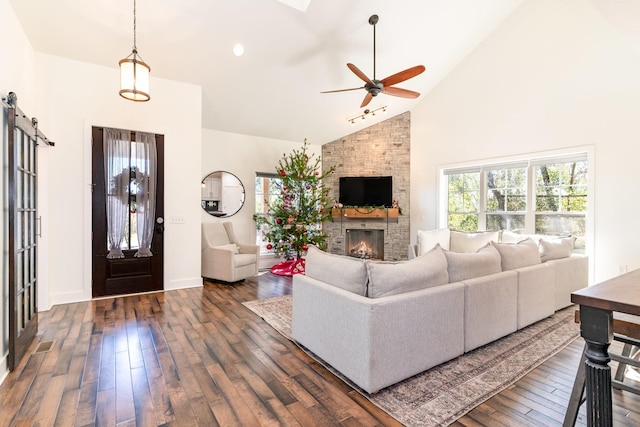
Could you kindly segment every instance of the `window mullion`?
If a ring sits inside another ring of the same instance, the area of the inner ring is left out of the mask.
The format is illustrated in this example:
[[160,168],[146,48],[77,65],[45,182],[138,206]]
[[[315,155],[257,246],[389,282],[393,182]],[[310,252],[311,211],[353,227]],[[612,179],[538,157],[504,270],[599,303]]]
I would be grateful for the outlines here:
[[536,203],[536,190],[535,167],[530,164],[527,169],[527,208],[525,214],[525,230],[526,234],[535,234]]
[[486,218],[486,214],[487,192],[488,192],[486,175],[488,174],[484,170],[480,172],[479,182],[479,201],[478,224],[478,230],[486,230],[486,225],[487,223]]

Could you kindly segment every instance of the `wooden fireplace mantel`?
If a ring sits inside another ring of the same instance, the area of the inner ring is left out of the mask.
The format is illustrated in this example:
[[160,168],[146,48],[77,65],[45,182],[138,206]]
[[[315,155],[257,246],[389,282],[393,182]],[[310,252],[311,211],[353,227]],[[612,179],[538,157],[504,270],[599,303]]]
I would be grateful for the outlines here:
[[332,218],[339,218],[342,220],[347,220],[351,219],[356,220],[380,220],[380,219],[397,222],[399,214],[399,208],[370,208],[364,207],[360,208],[354,207],[349,207],[347,208],[332,208]]

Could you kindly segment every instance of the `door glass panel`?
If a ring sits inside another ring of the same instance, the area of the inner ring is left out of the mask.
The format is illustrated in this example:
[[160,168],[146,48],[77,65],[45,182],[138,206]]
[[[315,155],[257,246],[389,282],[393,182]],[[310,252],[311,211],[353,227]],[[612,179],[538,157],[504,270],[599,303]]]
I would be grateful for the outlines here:
[[29,202],[28,206],[31,210],[35,208],[35,178],[34,176],[30,174],[29,177]]
[[25,283],[25,287],[27,287],[32,283],[33,279],[33,267],[31,263],[32,254],[34,249],[35,248],[31,247],[29,249],[25,250],[25,256],[26,258],[24,263],[25,275],[24,273]]
[[17,322],[18,332],[19,332],[24,329],[23,312],[23,307],[21,295],[20,294],[18,298],[17,311]]
[[17,132],[16,147],[18,151],[16,155],[17,163],[17,168],[19,169],[23,168],[24,162],[24,145],[25,135],[22,131],[18,131],[20,132]]
[[27,142],[28,136],[24,133],[22,133],[20,143],[20,148],[19,146],[20,151],[18,155],[19,160],[18,167],[23,169],[25,165],[26,151],[28,148]]
[[16,220],[15,240],[15,244],[16,248],[20,248],[24,245],[22,245],[23,233],[23,222],[22,214],[18,212]]
[[21,209],[23,206],[22,194],[23,182],[23,176],[19,171],[16,178],[16,190],[15,197],[16,205],[17,209]]
[[30,148],[29,153],[29,170],[35,172],[35,158],[36,142],[32,140],[29,140],[29,144]]
[[[119,247],[123,250],[135,250],[139,248],[139,242],[137,232],[137,214],[136,199],[137,185],[135,177],[136,171],[135,172],[136,147],[138,144],[134,141],[130,141],[129,152],[129,159],[124,158],[124,163],[128,166],[119,173],[119,177],[117,173],[111,173],[118,176],[117,181],[124,180],[125,186],[128,181],[127,189],[128,197],[128,206],[126,220],[125,231]],[[107,250],[110,249],[107,241]],[[117,158],[123,159],[121,156]]]
[[24,227],[23,246],[24,247],[28,247],[30,244],[30,227],[31,229],[30,215],[29,211],[24,211],[22,215],[25,221]]
[[[19,291],[23,289],[23,274],[22,268],[16,268],[15,270],[16,278],[15,276],[16,286],[17,290]],[[19,266],[22,266],[22,257],[23,257],[21,252],[19,252],[16,257],[17,264],[15,265]]]
[[36,219],[35,217],[36,213],[33,209],[30,213],[30,238],[29,245],[35,245],[36,241]]

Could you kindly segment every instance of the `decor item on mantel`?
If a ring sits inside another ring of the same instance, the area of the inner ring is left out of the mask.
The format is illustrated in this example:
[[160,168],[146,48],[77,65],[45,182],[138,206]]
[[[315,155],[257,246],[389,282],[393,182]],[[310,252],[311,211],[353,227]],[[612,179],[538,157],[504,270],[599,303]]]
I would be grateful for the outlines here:
[[132,53],[127,57],[119,61],[120,73],[120,89],[119,94],[123,97],[130,100],[140,102],[148,101],[150,99],[149,88],[149,80],[150,68],[142,59],[138,53],[136,43],[136,1],[134,0],[133,15],[133,46]]
[[390,222],[394,223],[398,223],[398,216],[402,215],[402,211],[398,204],[397,200],[393,198],[392,207],[380,206],[346,206],[334,199],[333,207],[331,213],[332,220],[334,221],[338,218],[340,219],[341,227],[344,221],[355,220],[386,220],[387,227]]
[[281,178],[280,197],[274,201],[264,200],[269,209],[268,216],[253,215],[257,228],[263,228],[263,240],[269,242],[267,248],[280,256],[284,261],[271,267],[271,273],[288,276],[304,272],[304,261],[303,254],[311,244],[323,249],[327,248],[327,237],[321,227],[322,222],[331,219],[331,203],[328,198],[329,191],[323,185],[322,180],[335,171],[335,166],[321,174],[320,170],[321,157],[312,160],[314,155],[309,156],[306,152],[308,144],[305,138],[302,150],[294,150],[279,161],[276,171]]

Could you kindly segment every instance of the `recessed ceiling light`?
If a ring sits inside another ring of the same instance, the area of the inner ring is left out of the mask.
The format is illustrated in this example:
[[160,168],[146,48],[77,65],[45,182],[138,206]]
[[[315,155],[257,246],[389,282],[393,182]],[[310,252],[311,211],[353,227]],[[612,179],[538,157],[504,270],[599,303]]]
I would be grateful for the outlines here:
[[244,51],[244,48],[242,44],[240,43],[236,43],[233,48],[233,53],[237,56],[239,57],[243,55]]

